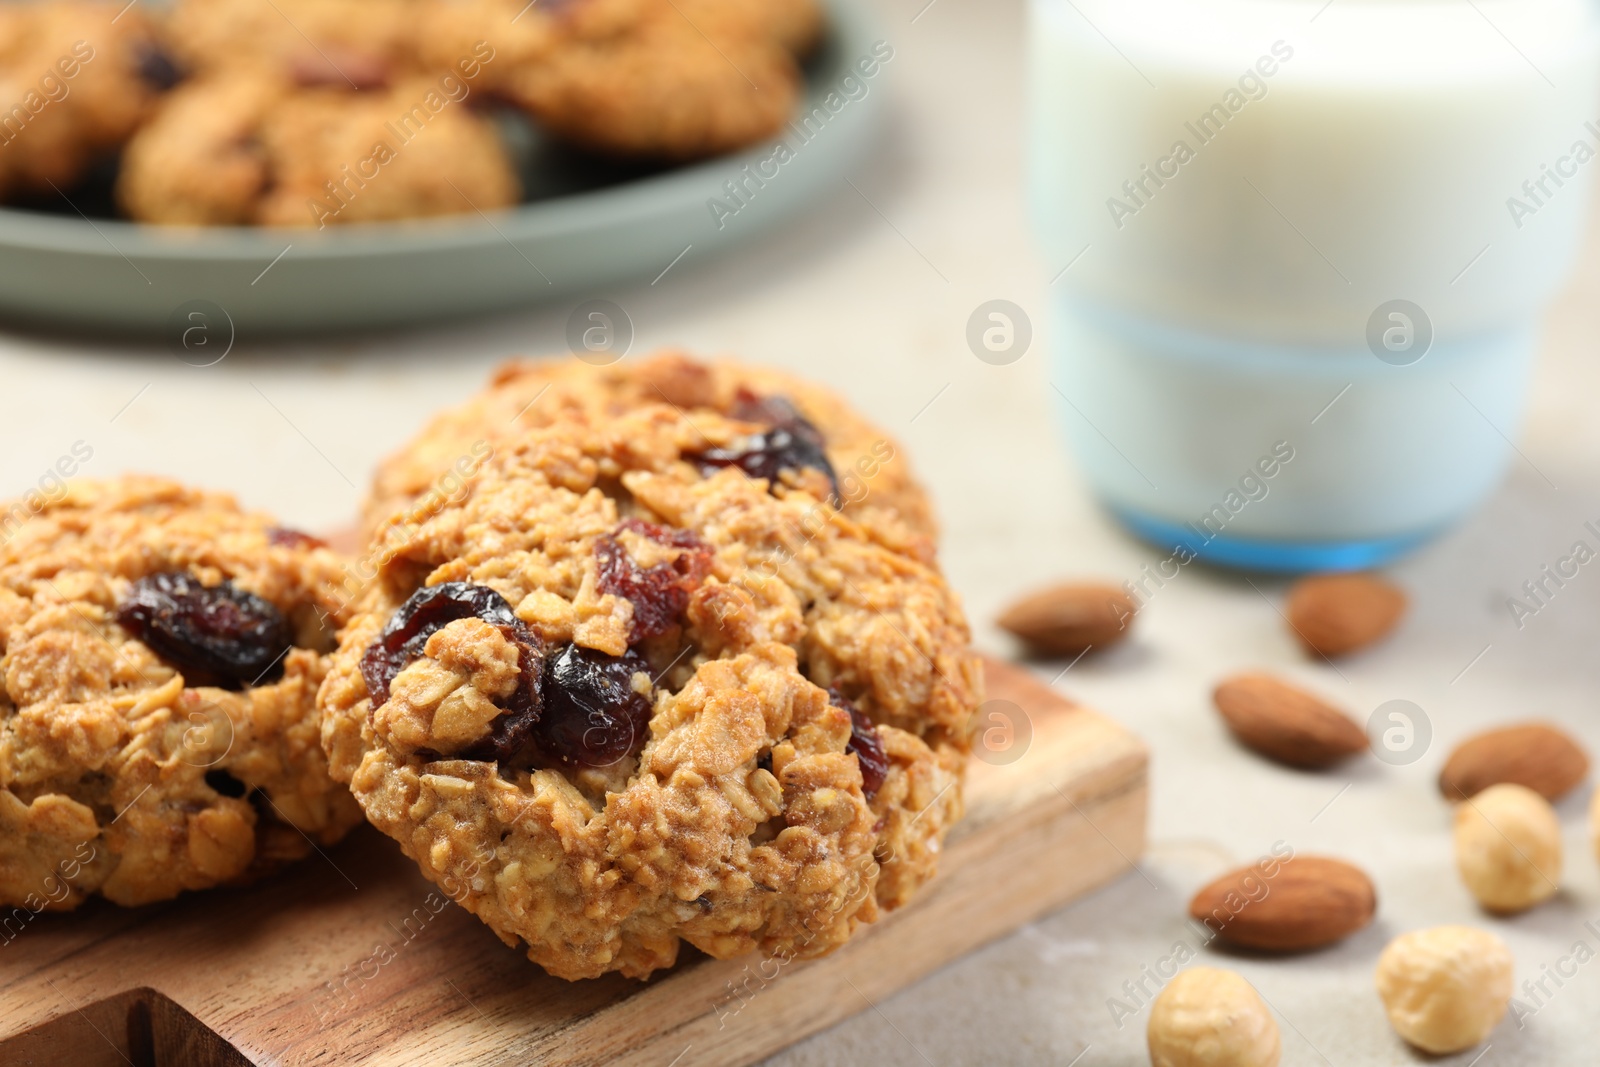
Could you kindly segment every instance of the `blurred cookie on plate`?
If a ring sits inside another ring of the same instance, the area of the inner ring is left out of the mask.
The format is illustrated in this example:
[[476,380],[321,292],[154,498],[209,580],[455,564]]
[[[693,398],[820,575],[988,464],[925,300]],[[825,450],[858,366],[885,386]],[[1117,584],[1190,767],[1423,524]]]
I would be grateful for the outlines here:
[[567,0],[557,4],[529,6],[522,0],[443,0],[427,12],[433,28],[423,36],[430,60],[444,63],[480,39],[498,50],[488,76],[497,91],[525,109],[553,134],[584,148],[613,156],[671,162],[717,155],[777,134],[791,115],[803,86],[797,61],[820,39],[821,11],[812,0]]
[[491,211],[517,203],[520,184],[492,122],[466,105],[471,88],[459,78],[444,87],[437,78],[415,77],[360,92],[323,83],[305,86],[279,70],[243,69],[200,76],[182,85],[163,102],[157,115],[127,146],[117,188],[118,201],[128,216],[143,222],[196,225],[261,225],[322,228],[329,225]]
[[195,74],[236,70],[243,66],[266,67],[284,71],[301,81],[337,83],[352,89],[377,87],[407,74],[421,73],[418,21],[433,0],[176,0],[166,18],[166,34],[175,57],[184,70]]
[[64,0],[60,2],[0,3],[0,197],[33,194],[55,195],[77,185],[91,166],[111,156],[152,110],[158,94],[176,78],[150,23],[138,9],[90,0]]

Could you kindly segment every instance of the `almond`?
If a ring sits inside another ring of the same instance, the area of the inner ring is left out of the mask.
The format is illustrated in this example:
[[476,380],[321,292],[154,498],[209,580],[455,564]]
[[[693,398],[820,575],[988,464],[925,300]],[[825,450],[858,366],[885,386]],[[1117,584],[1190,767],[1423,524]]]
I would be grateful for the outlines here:
[[1268,757],[1296,767],[1315,768],[1327,766],[1367,749],[1369,743],[1363,730],[1340,710],[1311,694],[1270,675],[1258,672],[1235,675],[1219,684],[1213,694],[1214,702],[1229,728],[1242,743]]
[[1333,574],[1307,577],[1295,583],[1288,597],[1288,620],[1295,634],[1309,650],[1330,657],[1344,655],[1366,647],[1383,638],[1396,626],[1406,610],[1407,598],[1403,591],[1379,577],[1369,574]]
[[1510,783],[1525,786],[1553,802],[1581,783],[1588,773],[1589,760],[1583,748],[1567,733],[1548,723],[1530,722],[1493,730],[1470,737],[1453,750],[1440,774],[1439,785],[1442,794],[1450,801],[1465,800],[1495,784]]
[[1371,880],[1358,867],[1329,857],[1301,856],[1282,861],[1269,860],[1228,873],[1199,890],[1188,905],[1191,918],[1204,923],[1226,944],[1274,952],[1306,951],[1329,945],[1368,925],[1376,912],[1376,894]]
[[1106,583],[1062,583],[1039,591],[1016,601],[998,617],[998,625],[1022,640],[1035,653],[1054,656],[1075,655],[1091,648],[1103,648],[1122,640],[1138,608],[1132,598],[1120,588]]

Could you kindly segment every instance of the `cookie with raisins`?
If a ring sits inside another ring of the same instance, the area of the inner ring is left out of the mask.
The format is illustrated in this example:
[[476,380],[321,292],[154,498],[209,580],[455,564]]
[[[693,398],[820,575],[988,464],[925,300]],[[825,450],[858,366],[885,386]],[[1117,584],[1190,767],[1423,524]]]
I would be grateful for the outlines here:
[[655,407],[681,412],[692,424],[712,415],[737,420],[743,431],[725,448],[703,444],[693,461],[705,469],[734,464],[749,473],[782,481],[811,482],[817,495],[828,495],[850,517],[864,521],[873,536],[919,558],[932,559],[938,530],[932,507],[900,445],[829,390],[779,371],[723,360],[704,362],[675,349],[605,366],[592,366],[568,356],[510,362],[500,368],[480,395],[438,414],[416,437],[381,464],[363,511],[368,530],[403,511],[413,525],[448,500],[500,441],[572,418],[593,418],[624,410]]
[[125,906],[160,901],[186,890],[239,883],[340,839],[361,817],[347,789],[330,778],[320,744],[315,698],[344,613],[338,588],[341,561],[318,541],[239,510],[230,497],[193,491],[162,479],[131,477],[113,481],[72,483],[52,494],[36,492],[0,508],[0,905],[67,910],[96,893]]
[[188,74],[210,74],[247,65],[293,72],[303,81],[368,89],[405,75],[431,71],[420,58],[419,20],[432,5],[421,0],[174,0],[166,14],[166,36],[176,63]]
[[824,432],[778,393],[733,397],[757,378],[676,361],[707,392],[704,403],[618,402],[625,389],[563,401],[481,459],[427,505],[401,510],[374,532],[375,578],[347,629],[322,690],[323,740],[334,776],[348,781],[371,822],[398,841],[431,880],[468,889],[456,899],[551,973],[571,980],[615,971],[637,978],[672,964],[683,941],[719,958],[754,950],[787,959],[823,956],[884,911],[904,904],[934,872],[944,834],[961,813],[961,779],[982,682],[961,608],[931,559],[907,550],[905,524],[891,508],[841,510],[843,483]]
[[149,123],[129,141],[115,190],[122,209],[137,221],[176,225],[268,225],[304,228],[487,211],[508,207],[520,199],[520,182],[491,121],[464,104],[447,101],[435,80],[417,78],[352,86],[337,78],[305,80],[285,70],[243,68],[195,76],[166,97]]
[[0,3],[0,197],[33,196],[57,200],[63,191],[71,193],[94,165],[109,160],[152,110],[159,93],[169,86],[174,73],[153,27],[139,9],[129,10],[125,4],[90,0],[62,0],[46,3]]
[[803,84],[797,59],[815,45],[822,31],[821,9],[815,0],[561,0],[529,6],[519,0],[442,0],[424,12],[423,48],[436,65],[448,66],[482,40],[494,48],[497,56],[484,70],[496,93],[527,110],[545,129],[585,149],[624,159],[673,162],[722,154],[778,134],[793,113]]

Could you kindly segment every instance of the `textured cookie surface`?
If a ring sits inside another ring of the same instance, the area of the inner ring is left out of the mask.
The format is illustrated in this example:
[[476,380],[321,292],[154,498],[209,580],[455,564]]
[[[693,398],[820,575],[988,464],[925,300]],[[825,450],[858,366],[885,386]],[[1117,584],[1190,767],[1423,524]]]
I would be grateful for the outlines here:
[[155,119],[128,144],[118,187],[118,199],[129,216],[145,222],[198,225],[251,224],[304,227],[487,211],[510,206],[521,194],[504,147],[489,121],[466,107],[467,81],[450,80],[460,99],[449,97],[438,79],[416,78],[357,92],[337,83],[306,88],[275,71],[242,70],[200,77],[181,86],[164,101]]
[[139,10],[125,10],[121,3],[69,2],[0,3],[0,195],[55,194],[77,184],[91,165],[114,152],[146,117],[172,73],[165,64],[152,29]]
[[166,35],[176,59],[185,70],[199,74],[235,70],[244,65],[278,69],[309,80],[357,88],[381,84],[395,77],[421,72],[418,20],[432,4],[424,0],[176,0],[167,19]]
[[623,157],[678,160],[710,156],[756,142],[777,132],[790,115],[802,84],[795,56],[809,49],[821,33],[821,15],[813,0],[573,0],[530,8],[514,0],[447,0],[430,12],[433,27],[423,48],[435,62],[446,62],[474,39],[486,39],[510,57],[490,74],[498,91],[525,108],[551,131],[584,147]]
[[306,538],[239,511],[228,497],[198,493],[157,479],[132,478],[111,482],[83,482],[0,505],[0,825],[0,903],[33,909],[70,909],[94,892],[127,906],[162,900],[187,890],[237,882],[308,853],[311,841],[330,845],[360,820],[360,812],[344,787],[330,779],[319,743],[315,699],[340,617],[329,592],[340,567],[335,555]]
[[[348,629],[322,691],[324,742],[334,776],[349,780],[370,821],[400,842],[427,875],[551,973],[572,979],[617,971],[639,978],[674,961],[681,940],[720,958],[755,949],[785,959],[823,955],[884,909],[902,905],[934,871],[944,834],[961,811],[960,777],[982,679],[958,602],[932,564],[904,549],[905,525],[884,509],[853,516],[826,503],[836,492],[809,424],[787,417],[790,436],[714,410],[636,398],[611,404],[573,404],[559,417],[499,441],[451,495],[426,496],[377,531],[376,580]],[[763,393],[745,404],[781,417],[783,397]]]
[[676,350],[665,350],[644,358],[605,366],[592,366],[570,358],[516,361],[499,368],[483,393],[438,415],[424,430],[381,465],[364,510],[368,531],[420,497],[452,488],[460,474],[474,468],[481,453],[497,441],[572,418],[597,419],[644,405],[665,404],[681,412],[693,424],[704,415],[743,416],[753,431],[771,429],[773,413],[762,411],[762,397],[784,398],[821,433],[836,480],[844,513],[871,520],[875,535],[920,558],[932,559],[937,529],[931,506],[902,447],[828,390],[774,370],[727,361],[702,362]]

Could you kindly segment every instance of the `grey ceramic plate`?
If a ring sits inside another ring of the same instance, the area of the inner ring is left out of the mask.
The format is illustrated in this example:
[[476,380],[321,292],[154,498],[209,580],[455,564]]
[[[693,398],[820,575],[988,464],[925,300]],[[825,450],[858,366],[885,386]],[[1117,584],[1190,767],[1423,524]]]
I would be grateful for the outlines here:
[[[0,210],[0,318],[84,329],[179,335],[193,323],[228,330],[242,336],[391,325],[481,312],[559,298],[581,300],[622,279],[652,279],[670,267],[710,256],[750,238],[836,185],[874,141],[885,76],[870,20],[850,0],[833,0],[830,37],[808,67],[808,100],[781,138],[737,155],[655,173],[622,171],[537,142],[522,146],[530,201],[507,211],[445,219],[332,227],[326,230],[166,229],[95,217],[93,191],[69,197],[87,216],[59,202],[42,210]],[[864,77],[858,67],[865,60],[880,61],[874,77]],[[742,204],[728,194],[728,182],[743,186]]]

